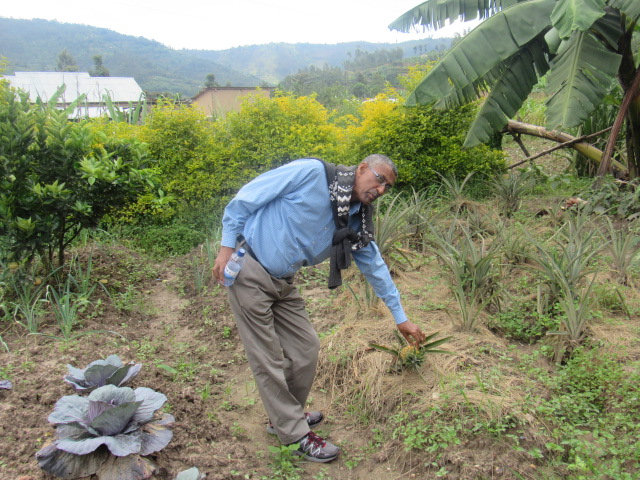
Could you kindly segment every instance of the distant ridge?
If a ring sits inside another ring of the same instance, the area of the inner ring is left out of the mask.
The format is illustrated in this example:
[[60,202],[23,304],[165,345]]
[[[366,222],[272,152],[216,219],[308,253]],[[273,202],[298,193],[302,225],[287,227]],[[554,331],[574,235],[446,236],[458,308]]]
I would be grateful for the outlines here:
[[401,48],[405,58],[417,56],[417,47],[421,46],[420,51],[445,50],[449,48],[453,39],[449,38],[429,39],[397,43],[346,42],[337,44],[281,43],[274,43],[263,45],[243,46],[219,51],[207,50],[195,50],[191,49],[182,51],[199,58],[209,60],[234,69],[241,69],[245,73],[257,76],[270,83],[275,84],[301,69],[313,65],[320,68],[325,65],[342,67],[344,61],[349,59],[349,54],[355,54],[356,50],[371,52],[382,49],[394,49]]
[[274,86],[288,75],[311,65],[320,66],[324,65],[339,66],[357,49],[369,52],[384,48],[402,48],[406,58],[415,55],[414,51],[419,44],[422,51],[449,48],[452,38],[419,40],[394,44],[376,44],[364,42],[352,42],[333,45],[317,44],[291,44],[279,43],[238,47],[226,50],[174,50],[158,42],[139,37],[120,34],[107,29],[40,19],[26,20],[0,17],[0,56],[5,57],[8,63],[5,73],[12,74],[17,71],[54,71],[60,52],[66,49],[75,60],[80,71],[89,71],[94,67],[93,56],[101,55],[105,66],[113,76],[133,77],[147,93],[160,92],[192,97],[202,89],[207,75],[213,73],[218,85],[251,86]]

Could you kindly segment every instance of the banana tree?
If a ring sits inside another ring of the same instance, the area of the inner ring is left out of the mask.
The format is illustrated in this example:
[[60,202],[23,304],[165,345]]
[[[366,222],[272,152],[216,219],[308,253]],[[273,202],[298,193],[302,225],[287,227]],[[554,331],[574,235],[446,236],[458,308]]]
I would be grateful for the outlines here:
[[464,146],[473,146],[486,141],[495,133],[501,131],[522,105],[542,76],[548,73],[547,129],[573,128],[583,123],[601,102],[616,78],[624,93],[621,115],[626,115],[628,164],[631,176],[640,176],[640,70],[637,66],[638,54],[632,42],[640,15],[640,0],[427,0],[404,14],[388,26],[393,30],[407,31],[420,26],[426,29],[438,29],[452,21],[483,20],[480,24],[451,48],[407,98],[406,106],[432,105],[447,108],[487,96],[467,134]]

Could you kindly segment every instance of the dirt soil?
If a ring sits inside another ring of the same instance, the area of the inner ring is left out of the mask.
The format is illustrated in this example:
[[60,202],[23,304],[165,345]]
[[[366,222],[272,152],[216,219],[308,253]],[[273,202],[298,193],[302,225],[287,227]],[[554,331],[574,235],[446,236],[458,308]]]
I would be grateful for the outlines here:
[[[93,280],[105,285],[110,297],[99,287],[93,297],[95,308],[84,312],[82,325],[75,327],[74,333],[82,334],[68,341],[40,335],[26,335],[22,327],[6,328],[1,335],[9,350],[0,353],[1,374],[13,382],[13,389],[0,391],[0,479],[5,480],[37,480],[51,478],[40,470],[34,454],[53,438],[54,429],[46,420],[61,396],[77,394],[64,380],[68,364],[82,369],[91,362],[115,353],[125,362],[143,363],[142,369],[130,387],[146,386],[165,394],[168,400],[163,411],[171,413],[176,419],[173,439],[166,448],[151,457],[159,466],[153,478],[172,479],[181,471],[196,465],[211,480],[247,478],[276,478],[267,446],[278,446],[277,439],[265,432],[266,416],[252,378],[224,291],[209,281],[205,291],[195,292],[194,255],[155,264],[122,247],[100,245],[92,249]],[[312,393],[309,408],[323,410],[327,418],[319,432],[343,447],[343,455],[331,464],[301,463],[301,478],[361,479],[422,478],[419,459],[396,455],[399,447],[391,442],[367,454],[363,454],[373,434],[370,426],[362,425],[320,385]],[[335,329],[346,312],[325,287],[325,271],[309,269],[299,280],[313,321],[320,325],[318,331]],[[460,462],[480,466],[483,446],[478,445],[467,455],[460,449],[451,452],[451,465]],[[60,335],[52,317],[46,316],[40,331],[45,334]],[[385,318],[388,330],[393,331],[393,322]],[[80,256],[89,259],[86,251]]]
[[[274,478],[267,445],[278,446],[277,439],[265,432],[266,416],[248,366],[224,291],[208,281],[207,291],[196,294],[194,289],[192,256],[154,264],[127,250],[102,246],[92,251],[93,278],[103,283],[111,293],[111,299],[96,288],[94,301],[100,298],[101,304],[73,332],[104,331],[66,340],[26,334],[20,327],[2,331],[2,337],[10,350],[0,353],[2,373],[13,382],[13,389],[0,391],[0,480],[35,480],[54,478],[41,471],[34,454],[52,439],[54,430],[46,419],[61,396],[77,394],[72,387],[63,381],[67,364],[80,368],[95,360],[116,354],[125,362],[143,363],[141,373],[130,383],[132,387],[146,386],[165,394],[168,399],[163,410],[175,416],[174,437],[167,447],[152,458],[159,467],[153,478],[172,479],[183,470],[195,466],[211,480],[250,478]],[[317,475],[321,478],[401,478],[403,473],[384,461],[374,460],[360,463],[356,472],[340,461],[327,465],[304,463],[301,479]],[[359,445],[362,432],[351,423],[337,423],[331,416],[331,406],[323,392],[314,391],[312,408],[323,409],[328,417],[323,427],[335,441]],[[312,281],[303,288],[312,289],[314,294],[311,304],[329,296],[328,291]],[[41,329],[42,334],[60,335],[52,318],[47,317]]]
[[[52,440],[54,431],[47,419],[59,397],[77,394],[63,379],[68,364],[82,369],[91,362],[115,353],[125,362],[143,363],[142,370],[129,387],[145,386],[165,394],[168,400],[163,410],[176,418],[173,439],[166,448],[151,457],[158,466],[153,478],[172,479],[181,471],[196,465],[211,480],[250,478],[283,478],[275,475],[268,446],[278,446],[277,439],[265,432],[266,417],[240,342],[224,290],[209,281],[204,290],[196,292],[194,279],[198,255],[190,255],[161,263],[154,263],[122,247],[101,245],[91,249],[92,279],[107,287],[94,290],[94,307],[84,312],[82,323],[73,330],[80,335],[70,341],[39,335],[26,335],[22,327],[7,327],[1,334],[9,350],[0,353],[1,374],[13,382],[13,389],[0,391],[0,480],[38,480],[52,478],[41,471],[34,454]],[[374,479],[429,478],[433,475],[424,470],[424,459],[406,453],[397,441],[388,439],[372,450],[375,424],[360,422],[357,414],[332,391],[340,372],[325,372],[312,393],[309,408],[323,410],[326,418],[318,432],[343,448],[341,458],[329,464],[301,463],[300,478],[345,479]],[[536,470],[530,459],[517,457],[511,449],[498,447],[489,440],[481,445],[477,440],[471,444],[452,447],[443,458],[449,474],[446,478],[514,478],[507,472]],[[306,299],[311,318],[319,332],[334,332],[355,304],[349,292],[330,293],[325,286],[326,270],[310,268],[297,280]],[[438,302],[450,302],[444,289],[430,292],[429,298],[435,307],[423,320],[441,325],[445,316]],[[373,312],[371,328],[389,336],[395,328],[385,307]],[[52,317],[46,316],[41,329],[41,333],[59,335]],[[423,293],[415,289],[405,300],[411,304],[413,297],[423,303]],[[331,353],[332,343],[323,341],[324,354]],[[471,361],[463,355],[457,359],[464,364]],[[80,256],[86,260],[90,257],[85,249]],[[361,353],[366,349],[356,345]]]

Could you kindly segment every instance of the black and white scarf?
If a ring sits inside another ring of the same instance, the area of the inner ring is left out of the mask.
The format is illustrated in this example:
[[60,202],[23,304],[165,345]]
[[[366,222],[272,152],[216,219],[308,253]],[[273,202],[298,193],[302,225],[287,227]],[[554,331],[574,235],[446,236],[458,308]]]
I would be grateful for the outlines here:
[[361,228],[356,232],[348,226],[350,204],[355,180],[355,172],[357,167],[332,164],[319,159],[323,163],[329,188],[331,205],[336,229],[333,235],[330,259],[330,271],[328,285],[330,289],[336,288],[342,284],[341,271],[349,267],[352,259],[351,252],[361,249],[374,239],[373,232],[373,208],[369,205],[362,205],[358,213],[361,221]]

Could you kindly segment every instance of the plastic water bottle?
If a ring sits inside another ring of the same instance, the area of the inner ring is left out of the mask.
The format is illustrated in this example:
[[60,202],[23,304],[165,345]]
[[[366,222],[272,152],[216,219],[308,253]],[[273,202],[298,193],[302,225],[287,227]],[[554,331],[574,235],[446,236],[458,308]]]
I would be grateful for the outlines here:
[[245,261],[245,255],[246,251],[241,247],[238,251],[233,253],[230,258],[224,270],[224,278],[223,285],[227,287],[231,286],[234,282]]

